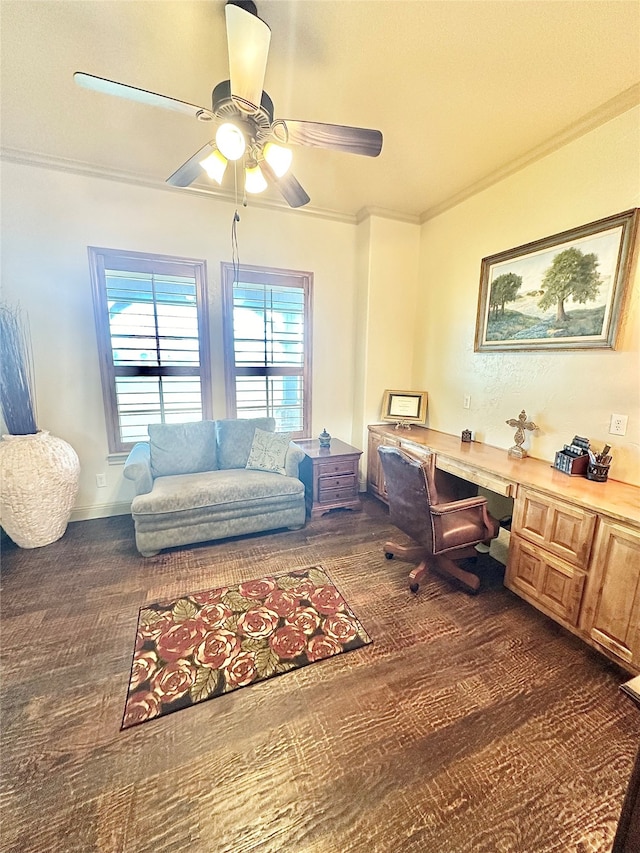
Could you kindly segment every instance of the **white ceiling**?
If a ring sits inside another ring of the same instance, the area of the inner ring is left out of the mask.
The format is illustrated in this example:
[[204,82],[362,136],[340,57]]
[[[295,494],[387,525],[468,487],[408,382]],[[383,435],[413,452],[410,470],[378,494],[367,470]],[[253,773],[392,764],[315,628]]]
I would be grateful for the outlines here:
[[[293,172],[312,198],[310,208],[353,215],[363,208],[376,208],[422,218],[640,101],[640,4],[634,0],[336,0],[257,0],[258,12],[273,32],[264,88],[274,101],[276,118],[292,118],[379,128],[385,137],[381,156],[374,158],[296,147]],[[228,76],[223,0],[0,0],[2,64],[1,132],[4,157],[116,175],[159,185],[212,136],[211,127],[185,116],[81,89],[71,79],[76,69],[211,108],[211,88]],[[199,186],[214,189],[205,179]]]

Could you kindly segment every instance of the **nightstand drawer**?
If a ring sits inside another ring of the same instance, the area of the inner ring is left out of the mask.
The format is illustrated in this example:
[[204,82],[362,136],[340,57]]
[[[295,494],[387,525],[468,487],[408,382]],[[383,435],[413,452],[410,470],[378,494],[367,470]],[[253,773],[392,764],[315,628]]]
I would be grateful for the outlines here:
[[325,504],[330,503],[334,504],[344,501],[352,500],[358,495],[354,485],[343,488],[320,488],[318,494],[318,504]]
[[318,487],[320,492],[328,490],[343,489],[347,488],[355,492],[357,480],[355,473],[350,473],[334,476],[321,476],[318,481]]
[[316,463],[316,467],[318,476],[323,477],[333,474],[355,474],[357,468],[358,458],[353,459],[339,460],[329,460]]

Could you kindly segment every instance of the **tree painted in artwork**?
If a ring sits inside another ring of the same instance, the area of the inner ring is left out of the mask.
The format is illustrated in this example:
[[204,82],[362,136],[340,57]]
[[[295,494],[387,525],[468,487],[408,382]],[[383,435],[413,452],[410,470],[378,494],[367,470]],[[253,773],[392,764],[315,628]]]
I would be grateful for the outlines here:
[[504,316],[505,304],[516,300],[518,291],[522,284],[522,277],[514,273],[505,273],[494,279],[491,286],[489,305],[493,316],[497,317],[499,313]]
[[598,264],[598,259],[595,253],[584,254],[580,249],[573,247],[563,251],[556,255],[551,265],[546,271],[542,281],[541,288],[544,292],[538,303],[539,307],[544,310],[556,304],[556,322],[566,322],[568,318],[565,311],[564,303],[567,298],[572,297],[574,301],[582,304],[596,299],[599,286],[602,282],[597,268]]

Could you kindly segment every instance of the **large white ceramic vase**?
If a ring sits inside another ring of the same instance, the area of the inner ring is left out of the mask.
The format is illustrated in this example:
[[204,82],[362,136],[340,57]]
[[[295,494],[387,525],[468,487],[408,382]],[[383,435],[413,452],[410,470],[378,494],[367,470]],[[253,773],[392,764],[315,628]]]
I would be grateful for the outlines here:
[[80,465],[76,452],[66,441],[51,435],[44,429],[34,434],[24,435],[3,435],[0,445],[0,524],[11,539],[21,548],[35,548],[50,544],[63,536],[78,492]]

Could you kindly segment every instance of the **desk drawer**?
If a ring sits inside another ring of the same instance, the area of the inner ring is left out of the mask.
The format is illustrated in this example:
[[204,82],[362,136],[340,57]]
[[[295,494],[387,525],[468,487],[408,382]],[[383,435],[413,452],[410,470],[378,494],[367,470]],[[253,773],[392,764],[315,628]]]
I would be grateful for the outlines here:
[[445,471],[463,479],[476,484],[498,494],[509,497],[513,497],[515,493],[515,484],[496,475],[484,471],[478,470],[474,465],[465,465],[465,463],[437,454],[436,459],[436,468]]
[[407,440],[401,440],[398,442],[400,449],[401,449],[411,455],[420,459],[428,460],[433,455],[433,451],[429,448],[423,445]]

